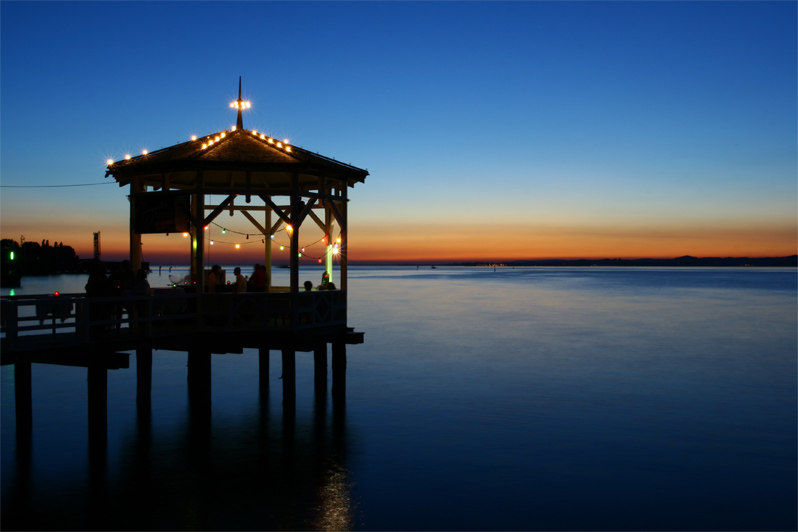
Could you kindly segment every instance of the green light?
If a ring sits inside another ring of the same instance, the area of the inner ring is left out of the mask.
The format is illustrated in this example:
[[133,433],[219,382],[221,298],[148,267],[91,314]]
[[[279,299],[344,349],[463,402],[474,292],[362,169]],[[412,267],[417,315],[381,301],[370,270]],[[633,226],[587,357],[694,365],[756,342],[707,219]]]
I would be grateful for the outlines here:
[[9,256],[10,260],[15,260],[15,253],[14,251],[10,251],[10,255]]

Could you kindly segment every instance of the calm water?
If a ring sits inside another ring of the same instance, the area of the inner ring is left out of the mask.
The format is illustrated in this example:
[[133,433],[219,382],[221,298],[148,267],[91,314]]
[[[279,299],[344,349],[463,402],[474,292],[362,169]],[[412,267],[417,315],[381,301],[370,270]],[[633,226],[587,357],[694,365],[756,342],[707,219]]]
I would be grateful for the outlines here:
[[[314,396],[312,355],[298,352],[296,414],[283,414],[279,352],[271,353],[271,383],[266,393],[259,392],[257,352],[213,356],[213,401],[210,415],[198,414],[188,401],[185,353],[154,351],[151,410],[138,412],[135,403],[135,355],[130,368],[108,372],[108,429],[105,449],[88,445],[86,369],[33,365],[33,445],[19,447],[15,435],[13,367],[2,367],[2,528],[62,529],[159,529],[575,530],[796,530],[796,411],[798,295],[795,270],[554,268],[510,269],[443,268],[417,270],[413,268],[354,268],[350,273],[349,324],[366,333],[366,344],[349,347],[346,404]],[[25,292],[82,291],[85,276],[23,279]],[[149,277],[154,287],[167,284],[167,270]]]

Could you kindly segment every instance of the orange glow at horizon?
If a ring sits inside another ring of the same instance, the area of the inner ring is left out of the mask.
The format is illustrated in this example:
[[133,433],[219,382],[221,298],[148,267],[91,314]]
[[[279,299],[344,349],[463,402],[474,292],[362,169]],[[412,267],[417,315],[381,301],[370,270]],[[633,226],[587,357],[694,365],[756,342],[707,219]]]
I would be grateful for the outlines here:
[[[542,259],[669,258],[689,255],[700,257],[779,257],[798,254],[798,227],[763,223],[742,225],[720,224],[704,227],[675,226],[671,227],[614,227],[494,226],[470,227],[437,224],[424,225],[352,224],[348,240],[342,248],[350,262],[444,262],[529,260]],[[82,259],[93,257],[92,232],[97,230],[94,224],[54,226],[18,227],[13,224],[4,224],[2,237],[18,241],[23,234],[26,241],[40,242],[45,239],[71,246]],[[170,236],[149,234],[142,236],[143,259],[153,264],[186,264],[190,263],[191,239],[173,232]],[[265,263],[264,245],[261,238],[247,240],[236,250],[233,242],[216,242],[212,247],[205,231],[206,260],[212,263]],[[101,228],[101,251],[104,260],[120,260],[129,257],[129,236],[124,221]],[[282,263],[288,261],[289,249],[284,239],[271,240],[273,261]],[[312,262],[324,254],[323,244],[308,247],[307,255]],[[307,246],[317,238],[316,230],[305,230],[303,223],[301,243]]]

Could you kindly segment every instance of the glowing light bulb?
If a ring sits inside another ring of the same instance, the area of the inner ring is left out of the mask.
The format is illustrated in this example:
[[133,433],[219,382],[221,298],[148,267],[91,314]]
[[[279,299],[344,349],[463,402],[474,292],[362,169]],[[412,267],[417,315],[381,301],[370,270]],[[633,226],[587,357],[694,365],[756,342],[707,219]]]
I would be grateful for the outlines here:
[[281,251],[284,250],[284,246],[282,244],[279,248]]
[[232,126],[231,128],[231,132],[236,130],[236,127],[238,126]]
[[271,239],[274,239],[274,235],[272,233],[270,236]]
[[283,141],[286,145],[287,144],[289,143],[289,139],[283,139]]
[[114,161],[112,160],[114,159],[109,159],[106,161],[108,166],[112,165]]
[[240,248],[240,244],[238,243],[236,243],[235,246],[236,249],[239,249]]
[[286,146],[286,148],[285,148],[287,152],[291,152],[292,151],[290,146]]
[[252,130],[252,134],[255,135],[257,135],[257,130]]
[[202,145],[202,149],[206,149],[207,148],[207,144],[203,143]]
[[196,135],[192,135],[191,138],[192,141],[197,140],[197,136]]
[[221,134],[221,138],[225,138],[226,135],[225,132],[222,132]]
[[189,235],[189,233],[187,232],[183,232],[183,236],[186,237],[190,236]]
[[125,157],[126,160],[130,160],[131,159],[131,155],[130,154],[126,154]]
[[210,245],[214,245],[214,241],[212,239],[210,242]]
[[148,150],[144,149],[143,151],[142,149],[142,155],[146,155],[148,154]]
[[291,225],[289,224],[287,225],[286,226],[286,231],[291,232],[293,231],[293,229]]
[[274,144],[274,140],[271,138],[269,138],[268,141],[270,144]]
[[209,226],[207,224],[204,228],[205,231],[208,231],[209,230]]
[[281,142],[277,142],[277,147],[281,147],[283,146]]
[[222,230],[222,234],[226,234],[226,230],[224,227]]

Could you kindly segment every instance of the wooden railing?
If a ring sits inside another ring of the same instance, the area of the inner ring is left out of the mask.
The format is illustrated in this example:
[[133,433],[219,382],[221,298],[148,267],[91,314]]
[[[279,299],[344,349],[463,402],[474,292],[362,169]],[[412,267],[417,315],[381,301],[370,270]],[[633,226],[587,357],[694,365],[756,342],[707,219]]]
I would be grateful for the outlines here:
[[157,289],[151,296],[87,297],[82,294],[7,296],[0,299],[0,335],[3,339],[2,350],[10,352],[23,348],[23,337],[48,335],[53,339],[90,344],[107,341],[115,336],[129,336],[133,334],[150,337],[159,337],[205,331],[308,331],[319,328],[346,326],[346,292],[340,290],[301,292],[297,294],[286,292],[205,294],[201,295],[186,293],[179,289]]

